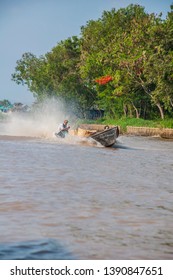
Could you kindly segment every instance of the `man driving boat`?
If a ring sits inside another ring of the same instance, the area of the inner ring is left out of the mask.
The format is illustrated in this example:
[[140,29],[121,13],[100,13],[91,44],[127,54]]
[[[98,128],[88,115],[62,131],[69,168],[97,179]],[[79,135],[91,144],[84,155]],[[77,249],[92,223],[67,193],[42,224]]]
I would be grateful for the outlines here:
[[59,137],[65,138],[66,134],[67,135],[70,128],[70,126],[68,126],[68,120],[64,120],[64,122],[63,123],[59,125],[58,130],[58,132],[54,134],[57,136],[61,136]]

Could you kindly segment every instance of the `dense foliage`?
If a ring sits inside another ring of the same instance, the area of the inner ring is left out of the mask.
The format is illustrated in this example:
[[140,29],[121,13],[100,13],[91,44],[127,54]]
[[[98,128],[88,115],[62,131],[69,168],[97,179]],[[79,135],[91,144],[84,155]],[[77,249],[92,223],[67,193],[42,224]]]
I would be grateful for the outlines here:
[[128,5],[130,6],[118,10],[104,11],[101,18],[97,20],[91,20],[87,22],[86,26],[81,27],[81,37],[74,36],[58,43],[50,52],[38,58],[34,55],[30,53],[25,53],[17,63],[12,79],[19,84],[26,84],[28,88],[35,96],[39,101],[50,96],[56,96],[62,99],[66,102],[67,106],[71,106],[76,114],[85,117],[85,112],[92,107],[104,109],[107,116],[116,117],[124,116],[149,119],[159,117],[172,116],[173,108],[173,6],[170,7],[170,11],[167,15],[166,19],[162,20],[161,15],[149,14],[145,12],[144,8],[138,5]]

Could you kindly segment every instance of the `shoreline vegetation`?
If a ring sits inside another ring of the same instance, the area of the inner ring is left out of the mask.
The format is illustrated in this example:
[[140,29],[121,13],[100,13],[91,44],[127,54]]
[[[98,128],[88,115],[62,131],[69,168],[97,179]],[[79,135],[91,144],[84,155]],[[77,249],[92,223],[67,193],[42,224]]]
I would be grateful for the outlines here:
[[[29,52],[24,53],[21,58],[17,60],[12,79],[16,84],[25,85],[34,96],[38,102],[48,98],[56,97],[66,105],[66,112],[71,112],[80,119],[90,117],[86,114],[92,110],[100,111],[101,118],[104,111],[106,118],[114,118],[113,123],[117,123],[124,130],[127,125],[126,123],[130,121],[130,126],[144,126],[142,119],[146,120],[159,119],[165,120],[173,117],[173,28],[173,5],[170,6],[170,10],[164,20],[161,15],[147,13],[144,6],[130,4],[125,8],[121,8],[117,10],[114,8],[109,11],[103,11],[102,15],[99,19],[87,21],[81,28],[80,36],[73,36],[60,41],[48,52],[38,57],[34,54]],[[116,120],[117,116],[121,119],[124,117],[129,118],[125,121]],[[136,118],[134,124],[130,118]],[[153,126],[151,122],[146,125]],[[162,128],[164,123],[160,123]]]
[[114,119],[106,118],[105,118],[94,120],[80,120],[79,123],[86,123],[90,124],[91,123],[95,124],[112,125],[117,125],[121,127],[121,131],[125,133],[127,131],[127,127],[129,126],[140,127],[159,128],[161,129],[164,128],[173,128],[173,118],[168,118],[163,120],[161,119],[146,120],[141,118],[127,118],[129,117],[119,118],[118,117]]
[[118,125],[120,130],[120,134],[122,135],[126,135],[147,136],[157,136],[163,138],[169,139],[173,139],[173,119],[157,120],[148,120],[132,118],[126,118],[120,119],[116,118],[118,119],[101,119],[93,121],[89,120],[80,120],[78,123],[77,127],[82,128],[84,129],[86,126],[86,131],[91,129],[96,130],[98,125],[102,125],[103,127],[106,125],[112,126],[114,125]]

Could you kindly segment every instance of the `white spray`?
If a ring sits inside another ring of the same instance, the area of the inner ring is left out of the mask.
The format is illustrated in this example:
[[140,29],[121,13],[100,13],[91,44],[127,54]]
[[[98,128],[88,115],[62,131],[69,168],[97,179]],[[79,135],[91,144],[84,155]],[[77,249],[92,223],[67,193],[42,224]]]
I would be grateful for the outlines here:
[[30,112],[24,113],[13,112],[9,114],[7,121],[4,126],[3,131],[1,131],[1,134],[15,136],[39,137],[44,138],[51,138],[57,130],[58,125],[65,119],[69,119],[70,123],[71,123],[70,119],[75,119],[70,112],[65,112],[63,103],[54,98],[50,99],[47,99],[43,102],[36,106],[36,108],[33,107]]

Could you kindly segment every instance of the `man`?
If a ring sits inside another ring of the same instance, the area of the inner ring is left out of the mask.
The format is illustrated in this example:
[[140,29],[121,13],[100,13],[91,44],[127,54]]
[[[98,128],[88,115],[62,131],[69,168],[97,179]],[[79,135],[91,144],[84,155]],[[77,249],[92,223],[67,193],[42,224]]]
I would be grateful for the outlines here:
[[68,126],[68,120],[64,120],[64,122],[63,123],[59,125],[58,130],[58,132],[54,134],[59,137],[66,138],[64,137],[68,134],[68,130],[70,129],[70,126]]

